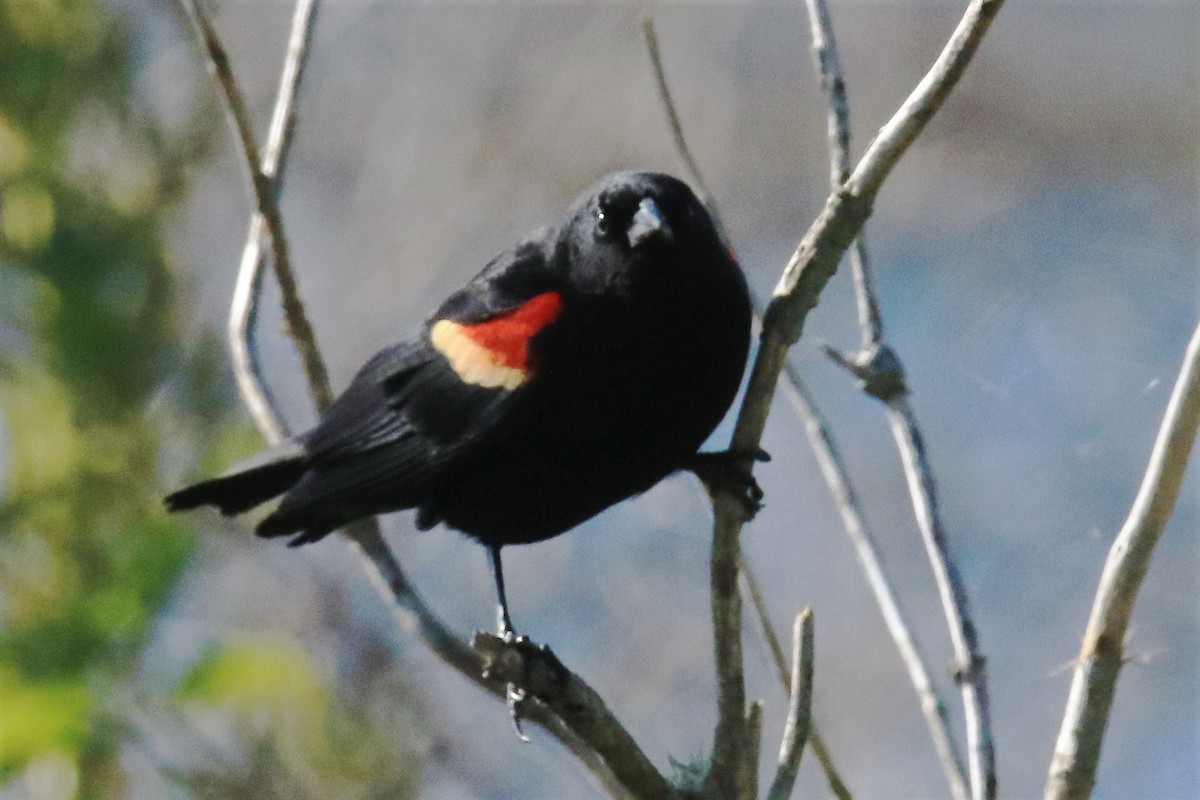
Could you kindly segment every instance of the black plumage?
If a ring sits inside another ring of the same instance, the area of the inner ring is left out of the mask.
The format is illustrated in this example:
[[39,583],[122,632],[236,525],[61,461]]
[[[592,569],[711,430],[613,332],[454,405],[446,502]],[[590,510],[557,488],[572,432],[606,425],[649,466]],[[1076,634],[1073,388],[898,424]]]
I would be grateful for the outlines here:
[[538,231],[491,261],[481,273],[443,303],[417,337],[378,352],[359,372],[314,428],[225,475],[173,493],[166,502],[173,511],[211,503],[227,514],[239,513],[281,494],[279,506],[257,526],[261,537],[292,536],[292,545],[314,541],[356,518],[415,507],[422,529],[443,522],[490,547],[504,606],[499,556],[502,545],[535,542],[563,533],[609,506],[648,489],[673,471],[692,468],[698,449],[726,413],[739,387],[749,345],[751,311],[745,280],[734,258],[723,246],[706,211],[683,182],[658,173],[619,173],[607,176],[576,200],[559,225]]

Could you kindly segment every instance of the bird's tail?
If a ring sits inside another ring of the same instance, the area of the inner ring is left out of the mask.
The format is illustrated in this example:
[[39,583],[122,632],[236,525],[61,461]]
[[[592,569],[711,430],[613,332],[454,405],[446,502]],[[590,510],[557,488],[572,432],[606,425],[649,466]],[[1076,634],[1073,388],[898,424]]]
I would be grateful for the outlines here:
[[170,511],[184,511],[204,505],[214,505],[225,515],[239,514],[287,491],[299,481],[306,469],[306,458],[300,446],[292,441],[284,445],[261,454],[237,466],[221,477],[201,482],[172,493],[165,498],[165,504]]

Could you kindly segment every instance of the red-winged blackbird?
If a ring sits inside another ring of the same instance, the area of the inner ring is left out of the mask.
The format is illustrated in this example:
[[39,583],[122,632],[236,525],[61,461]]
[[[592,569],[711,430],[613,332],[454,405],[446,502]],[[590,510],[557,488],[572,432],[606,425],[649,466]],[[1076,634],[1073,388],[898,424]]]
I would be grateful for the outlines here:
[[212,504],[229,516],[283,494],[277,509],[256,526],[260,537],[293,536],[290,546],[313,542],[354,519],[414,507],[421,530],[443,522],[489,546],[499,599],[501,632],[511,634],[500,559],[502,545],[541,541],[562,533],[616,503],[644,491],[678,469],[708,472],[723,456],[696,452],[725,414],[738,389],[749,347],[751,311],[745,279],[702,205],[684,183],[664,174],[627,172],[608,175],[576,200],[561,223],[532,234],[493,260],[472,281],[445,301],[416,337],[377,353],[359,372],[315,428],[236,467],[230,474],[177,491],[165,500],[172,511]]

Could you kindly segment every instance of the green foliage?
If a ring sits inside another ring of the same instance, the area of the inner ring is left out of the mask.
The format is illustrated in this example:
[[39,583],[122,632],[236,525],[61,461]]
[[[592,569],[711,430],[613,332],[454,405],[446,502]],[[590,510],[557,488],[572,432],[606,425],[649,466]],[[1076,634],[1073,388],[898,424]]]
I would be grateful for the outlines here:
[[[0,497],[0,778],[33,763],[73,763],[83,796],[95,796],[112,782],[116,753],[108,694],[115,683],[128,682],[150,625],[188,559],[193,543],[182,522],[167,517],[156,498],[160,427],[146,409],[172,364],[188,365],[189,357],[181,351],[171,304],[173,280],[158,237],[158,217],[182,181],[168,174],[179,162],[144,155],[161,149],[162,136],[130,110],[125,36],[107,11],[90,0],[0,0],[0,329],[17,340],[0,358],[0,402],[7,439],[6,481]],[[135,159],[116,158],[92,173],[68,165],[71,148],[88,139],[80,119],[113,119],[131,152],[156,165],[132,192],[117,179]]]
[[330,676],[321,674],[302,650],[282,640],[253,640],[228,644],[202,657],[178,689],[179,700],[198,709],[219,710],[229,715],[250,748],[248,762],[216,769],[211,764],[180,777],[180,782],[204,796],[220,797],[241,796],[299,798],[354,797],[402,798],[416,796],[419,763],[410,731],[377,724],[365,704],[337,696],[330,690]]
[[[169,517],[163,509],[159,462],[172,438],[203,441],[197,469],[211,474],[262,446],[249,425],[229,422],[229,397],[219,389],[220,349],[211,337],[189,351],[181,345],[174,304],[175,283],[159,234],[160,218],[184,186],[185,167],[203,153],[208,128],[196,126],[173,139],[137,108],[128,70],[128,44],[119,19],[96,0],[0,0],[0,458],[0,722],[0,795],[16,779],[19,792],[44,797],[109,798],[127,795],[121,749],[147,740],[129,712],[141,703],[141,716],[184,720],[185,736],[204,740],[180,710],[218,716],[235,729],[245,746],[245,759],[232,764],[198,746],[201,757],[184,765],[157,763],[161,775],[197,797],[373,797],[402,798],[416,795],[420,748],[410,723],[381,716],[364,695],[395,674],[363,678],[346,692],[298,648],[271,641],[244,641],[213,650],[195,666],[175,696],[140,685],[147,638],[195,550],[190,527],[202,517]],[[197,63],[196,81],[207,80]]]
[[87,738],[86,722],[91,713],[91,700],[85,687],[77,682],[27,681],[12,669],[0,664],[0,697],[4,697],[4,712],[0,717],[0,762],[7,765],[22,764],[42,753],[61,749],[70,751],[79,749]]

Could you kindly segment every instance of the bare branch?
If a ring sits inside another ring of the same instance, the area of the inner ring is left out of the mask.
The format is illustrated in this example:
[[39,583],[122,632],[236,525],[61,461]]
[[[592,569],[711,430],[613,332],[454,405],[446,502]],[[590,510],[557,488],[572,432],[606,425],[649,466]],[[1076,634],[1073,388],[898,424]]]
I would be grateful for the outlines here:
[[851,194],[873,198],[892,169],[944,102],[969,64],[1004,0],[972,0],[964,16],[931,68],[893,116],[878,132],[846,183]]
[[920,701],[920,706],[954,798],[965,800],[968,790],[961,759],[951,734],[946,708],[933,683],[924,658],[914,638],[889,579],[878,548],[866,524],[857,495],[823,416],[815,405],[804,383],[789,363],[790,385],[785,385],[785,395],[795,410],[806,422],[805,428],[808,439],[870,588]]
[[762,731],[762,719],[763,705],[761,701],[755,700],[750,702],[746,720],[746,727],[745,731],[746,743],[738,781],[740,793],[739,800],[757,800],[758,794],[758,764],[761,751]]
[[[850,130],[849,107],[844,78],[826,0],[805,0],[809,16],[815,65],[829,103],[827,121],[830,161],[830,187],[835,191],[846,182],[850,174]],[[851,269],[864,350],[881,340],[883,332],[880,311],[872,285],[864,230],[860,232],[849,252]]]
[[702,202],[715,217],[716,208],[713,204],[713,197],[686,142],[678,113],[667,82],[653,19],[650,15],[645,15],[642,22],[644,35],[661,102],[666,114],[676,151],[682,160]]
[[489,633],[475,633],[472,646],[482,657],[486,679],[519,686],[527,695],[520,713],[542,724],[550,717],[558,719],[611,770],[618,782],[638,798],[669,798],[674,796],[674,790],[643,753],[633,739],[608,709],[599,695],[584,681],[566,668],[548,648],[521,640],[510,642]]
[[966,722],[972,796],[976,798],[994,798],[996,791],[994,744],[991,736],[990,707],[987,689],[985,660],[980,650],[975,627],[971,619],[965,587],[950,549],[937,504],[936,492],[923,441],[905,394],[898,394],[885,400],[885,414],[899,450],[911,499],[946,617],[956,660],[955,680],[962,692]]
[[[368,519],[351,526],[346,533],[369,563],[371,573],[406,630],[416,630],[444,661],[479,682],[483,662],[433,615],[412,588],[399,565],[383,541],[376,520]],[[287,121],[294,116],[291,106],[302,71],[302,63],[315,17],[310,0],[300,0],[293,21],[288,57],[272,121],[268,160],[277,172],[270,191],[255,192],[260,205],[250,226],[253,235],[256,220],[270,228],[275,221],[272,237],[277,272],[289,270],[282,224],[275,201],[291,129]],[[243,157],[257,188],[264,183],[256,147],[242,95],[216,31],[194,0],[184,0],[205,45],[209,67],[215,76],[243,149]],[[238,281],[238,291],[247,294],[233,303],[229,328],[232,352],[248,352],[247,340],[255,317],[249,314],[244,325],[234,318],[256,305],[262,280],[247,276],[257,271],[259,237],[249,237]],[[251,371],[250,361],[235,358],[233,366],[245,404],[252,410],[255,423],[271,445],[281,441],[283,424],[276,407],[270,403],[259,404],[262,396],[249,387],[261,386],[260,377]],[[320,409],[327,405],[330,392],[323,365],[315,375],[309,371],[313,364],[323,364],[311,328],[307,323],[293,327],[299,348],[314,355],[303,363],[311,385],[323,385],[322,396],[314,392],[314,400]],[[293,299],[304,320],[303,305],[297,296]],[[264,212],[264,204],[276,210]]]
[[[921,707],[954,798],[964,800],[969,795],[961,760],[954,743],[945,706],[938,696],[886,574],[874,542],[862,519],[857,498],[829,431],[799,376],[789,363],[788,372],[794,392],[787,393],[790,401],[805,420],[808,438],[881,612],[921,701]],[[831,186],[836,190],[848,179],[850,172],[849,146],[851,137],[848,99],[829,12],[825,0],[807,0],[815,64],[829,102],[828,129]],[[871,279],[864,231],[860,231],[849,254],[866,366],[881,366],[867,354],[879,353],[884,327]],[[866,367],[862,368],[829,346],[825,352],[863,379],[865,387],[869,378]],[[876,394],[882,388],[877,379],[870,388]],[[876,368],[869,375],[882,377],[886,371]],[[898,360],[893,369],[903,378]],[[902,389],[903,384],[887,388]]]
[[[734,431],[732,448],[748,452],[759,446],[776,384],[785,364],[787,351],[802,333],[804,322],[844,253],[862,229],[877,192],[894,165],[940,106],[961,75],[1003,0],[972,0],[957,30],[929,72],[888,124],[882,129],[845,186],[829,197],[825,207],[810,227],[785,268],[766,313],[760,345]],[[718,568],[724,569],[736,556],[738,539],[743,521],[738,505],[730,498],[717,498],[713,548],[714,588],[720,588]],[[740,645],[721,644],[737,637],[741,617],[736,592],[726,595],[714,590],[714,620],[717,628],[718,656],[741,656]],[[719,673],[719,683],[726,703],[743,702],[744,687],[731,676],[723,681]],[[723,713],[719,714],[718,734],[732,730]],[[722,764],[714,757],[714,769]]]
[[[319,408],[327,407],[332,399],[326,368],[315,346],[315,336],[299,296],[291,265],[289,251],[277,202],[275,182],[263,170],[247,107],[229,62],[228,56],[215,30],[197,0],[182,0],[199,33],[205,48],[207,67],[218,83],[250,182],[257,213],[262,217],[266,231],[271,239],[274,267],[280,287],[286,323],[300,355],[311,392]],[[256,407],[263,402],[260,398],[255,398]],[[283,430],[281,424],[276,434]]]
[[[828,353],[860,377],[867,392],[885,401],[888,418],[900,451],[918,522],[937,581],[959,665],[957,675],[963,694],[966,720],[972,796],[978,800],[995,796],[995,767],[984,663],[967,607],[967,599],[938,514],[933,480],[914,415],[907,402],[902,365],[897,355],[883,343],[882,321],[872,284],[866,247],[861,230],[850,253],[863,350],[854,362],[827,347]],[[830,102],[829,125],[831,180],[835,191],[844,184],[849,188],[849,109],[830,19],[823,0],[807,0],[817,67]],[[903,646],[903,638],[893,635],[907,664],[913,662],[909,673],[922,698],[922,707],[955,797],[964,796],[962,770],[947,729],[944,708],[927,701],[933,689],[914,649]],[[901,142],[912,140],[924,124],[918,117],[899,121],[894,116],[869,149],[855,176],[861,177],[864,165],[893,163],[903,149]],[[989,22],[968,26],[966,17],[950,43],[956,50],[946,49],[936,64],[951,69],[956,57],[964,67]],[[930,80],[928,75],[901,109],[942,102],[950,85]],[[823,461],[822,467],[832,488],[838,467]],[[885,602],[875,583],[883,574],[867,572],[882,608]],[[822,449],[813,433],[809,434],[815,450]],[[898,144],[888,145],[884,138],[894,134]]]
[[[879,134],[845,186],[831,195],[787,264],[765,315],[760,347],[751,370],[750,382],[740,409],[732,443],[733,449],[750,451],[759,446],[775,388],[786,361],[787,349],[800,337],[804,321],[844,253],[862,229],[877,192],[894,165],[937,110],[961,76],[1003,0],[972,0],[959,26],[929,72]],[[715,520],[711,561],[713,618],[718,691],[718,714],[709,787],[714,793],[734,795],[745,693],[740,634],[741,606],[736,584],[740,531],[744,521],[742,506],[732,497],[719,494],[714,501]],[[652,26],[646,26],[647,39],[662,95],[669,101]],[[680,128],[672,103],[667,107],[673,130]],[[694,172],[695,161],[685,156]]]
[[1093,787],[1100,752],[1120,670],[1126,659],[1124,645],[1130,618],[1154,548],[1173,510],[1200,422],[1200,326],[1191,337],[1140,487],[1127,518],[1112,545],[1102,573],[1080,654],[1076,663],[1064,718],[1055,749],[1045,791],[1046,800],[1075,800],[1089,797]]
[[[806,317],[843,254],[860,231],[878,191],[896,163],[940,107],[965,70],[1004,0],[972,0],[959,24],[937,60],[892,118],[881,129],[841,190],[830,196],[823,211],[810,227],[785,268],[767,315],[770,330],[763,335],[771,346],[760,353],[761,368],[755,393],[769,392],[780,372],[780,354],[772,351],[786,347],[799,338]],[[739,435],[739,445],[758,441],[767,413],[760,400],[742,405],[748,413]]]
[[[743,554],[741,565],[742,573],[760,631],[768,645],[783,691],[790,698],[790,673],[780,640],[766,610],[765,602],[753,570]],[[819,734],[815,721],[810,721],[808,739],[814,754],[824,773],[831,792],[840,800],[852,800],[852,796],[837,770],[832,758]]]
[[716,520],[710,557],[711,595],[718,694],[718,719],[714,735],[714,747],[708,785],[711,793],[719,797],[736,797],[738,792],[735,785],[738,766],[742,757],[744,722],[745,690],[741,628],[742,612],[737,579],[740,559],[738,536],[745,512],[743,502],[724,492],[714,494],[713,502]]
[[806,608],[796,615],[793,632],[792,670],[790,680],[790,696],[789,709],[775,776],[767,796],[767,800],[786,800],[790,797],[798,771],[802,753],[809,734],[813,685],[814,629],[811,609]]
[[[257,209],[251,216],[231,303],[228,336],[234,371],[243,401],[260,429],[273,441],[287,436],[286,424],[265,380],[255,335],[258,309],[265,263],[262,242],[265,218]],[[296,117],[296,101],[303,75],[316,18],[316,0],[299,0],[294,11],[287,52],[262,158],[262,173],[273,182],[276,203],[282,194],[284,173]]]

